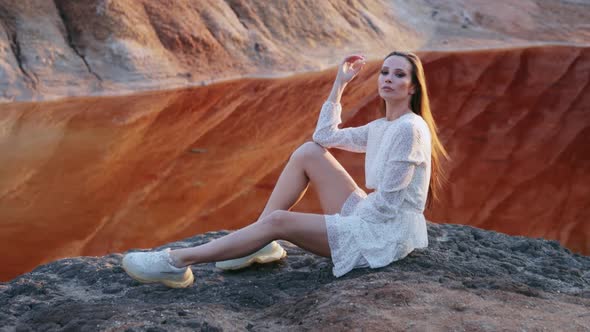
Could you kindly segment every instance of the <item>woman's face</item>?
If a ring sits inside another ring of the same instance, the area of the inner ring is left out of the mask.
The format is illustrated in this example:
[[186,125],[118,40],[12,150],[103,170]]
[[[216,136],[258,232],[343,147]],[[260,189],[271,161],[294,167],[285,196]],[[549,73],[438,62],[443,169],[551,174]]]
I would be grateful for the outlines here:
[[410,62],[405,57],[401,56],[393,55],[384,60],[378,79],[378,92],[381,97],[386,100],[398,100],[408,98],[414,91],[414,89],[411,78],[411,73],[412,67]]

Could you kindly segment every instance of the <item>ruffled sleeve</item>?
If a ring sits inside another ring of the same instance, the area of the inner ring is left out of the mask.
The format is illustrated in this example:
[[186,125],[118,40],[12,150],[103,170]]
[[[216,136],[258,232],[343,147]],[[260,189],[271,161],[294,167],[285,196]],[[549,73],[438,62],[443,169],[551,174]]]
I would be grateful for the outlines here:
[[422,163],[426,162],[423,146],[423,138],[420,132],[416,126],[410,122],[403,122],[395,129],[399,131],[394,134],[388,154],[384,166],[382,179],[379,180],[376,190],[368,195],[355,209],[355,214],[366,220],[373,221],[384,221],[395,216],[405,197],[407,189],[413,178],[415,173],[416,167]]
[[366,152],[369,127],[370,123],[359,127],[352,127],[340,129],[337,127],[341,122],[341,104],[327,101],[322,106],[316,128],[312,138],[317,143],[327,148],[337,148],[353,152],[362,153]]

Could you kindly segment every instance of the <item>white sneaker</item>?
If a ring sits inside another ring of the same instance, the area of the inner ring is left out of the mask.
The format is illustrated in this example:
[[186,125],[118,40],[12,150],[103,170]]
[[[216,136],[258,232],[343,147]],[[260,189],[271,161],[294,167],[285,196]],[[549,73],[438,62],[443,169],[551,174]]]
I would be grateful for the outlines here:
[[279,260],[287,256],[287,252],[275,241],[273,241],[267,245],[254,253],[244,257],[224,261],[216,262],[215,267],[225,270],[235,270],[243,268],[249,266],[255,262],[258,263],[267,263]]
[[126,273],[134,279],[143,283],[148,283],[161,282],[168,287],[177,288],[184,288],[189,286],[194,282],[194,277],[190,267],[177,268],[171,264],[170,251],[170,247],[163,250],[155,252],[134,252],[126,254],[122,260],[122,266]]

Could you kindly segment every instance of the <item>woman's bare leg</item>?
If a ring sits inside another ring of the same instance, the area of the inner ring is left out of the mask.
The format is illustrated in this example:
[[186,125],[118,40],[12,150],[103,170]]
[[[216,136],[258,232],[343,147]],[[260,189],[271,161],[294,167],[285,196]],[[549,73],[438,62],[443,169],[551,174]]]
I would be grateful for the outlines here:
[[276,234],[270,218],[265,218],[257,222],[249,225],[220,238],[215,239],[207,243],[195,247],[173,250],[169,253],[178,267],[194,264],[227,260],[246,256],[260,249],[265,246],[270,242],[276,239]]
[[357,187],[356,183],[339,162],[325,149],[316,143],[312,142],[305,142],[291,156],[287,164],[283,170],[259,219],[264,217],[276,210],[290,210],[304,195],[311,181],[317,189],[324,212],[330,214],[339,212],[345,200]]
[[175,250],[170,253],[173,259],[178,262],[178,266],[224,260],[243,257],[255,252],[274,240],[283,239],[291,242],[302,248],[319,255],[329,257],[330,253],[327,238],[324,215],[288,212],[302,197],[312,180],[317,190],[324,213],[331,214],[339,212],[345,200],[358,186],[346,171],[328,151],[314,142],[306,142],[294,151],[282,172],[260,217],[256,222],[223,237],[197,247]]
[[289,210],[303,197],[309,186],[309,177],[305,174],[304,164],[305,152],[300,149],[293,153],[280,175],[268,201],[264,209],[259,218],[259,220],[270,214],[272,212],[278,210]]
[[194,264],[211,262],[242,257],[256,251],[275,239],[285,239],[306,250],[321,256],[330,257],[330,252],[325,224],[324,215],[293,212],[281,210],[277,210],[260,220],[220,238],[196,247],[172,250],[170,254],[178,267]]

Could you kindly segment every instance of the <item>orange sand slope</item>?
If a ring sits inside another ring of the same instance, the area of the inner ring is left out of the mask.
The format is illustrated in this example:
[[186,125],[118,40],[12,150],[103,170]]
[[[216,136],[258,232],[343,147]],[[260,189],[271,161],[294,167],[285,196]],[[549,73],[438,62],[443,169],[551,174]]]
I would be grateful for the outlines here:
[[[142,93],[130,96],[79,98],[51,102],[0,104],[0,204],[1,278],[6,281],[45,262],[67,256],[96,255],[136,248],[146,248],[210,230],[236,229],[256,220],[292,150],[311,138],[321,105],[330,91],[335,69],[280,79],[246,79],[191,89]],[[532,48],[443,53],[422,53],[435,116],[439,125],[442,139],[454,160],[450,165],[450,185],[443,194],[446,198],[425,215],[431,221],[466,224],[507,233],[558,240],[573,251],[590,255],[590,211],[590,160],[586,152],[590,142],[590,48],[548,46]],[[344,97],[344,126],[358,126],[378,117],[376,81],[380,60],[368,64],[349,86]],[[332,150],[362,187],[364,155]],[[294,210],[321,213],[314,190],[310,190]]]

